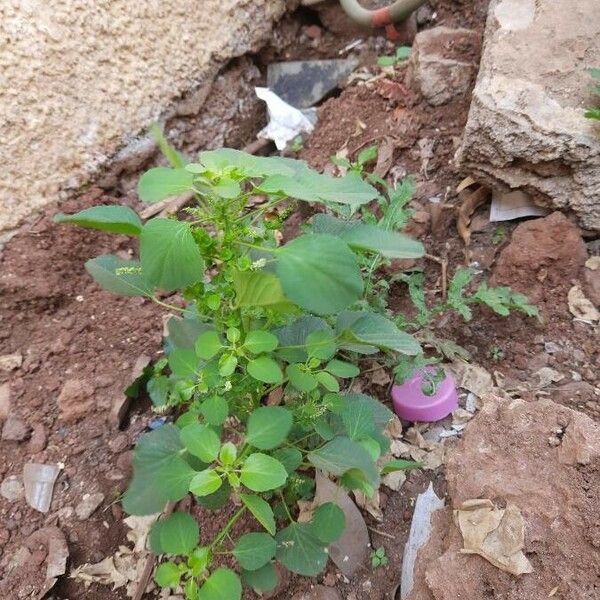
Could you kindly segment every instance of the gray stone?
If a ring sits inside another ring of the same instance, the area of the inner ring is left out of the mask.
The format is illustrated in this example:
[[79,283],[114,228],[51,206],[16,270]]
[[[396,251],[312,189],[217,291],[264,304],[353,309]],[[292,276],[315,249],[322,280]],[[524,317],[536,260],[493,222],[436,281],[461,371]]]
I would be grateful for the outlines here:
[[470,49],[473,56],[478,55],[479,37],[475,31],[464,29],[454,29],[441,26],[419,32],[415,38],[409,64],[408,83],[419,90],[428,103],[435,106],[442,105],[457,96],[465,94],[469,90],[477,71],[477,64],[473,62],[466,62],[461,57]]
[[84,494],[80,503],[75,508],[75,513],[79,520],[85,520],[89,518],[104,501],[104,494],[98,492],[90,494]]
[[31,429],[27,423],[18,417],[9,416],[6,420],[2,429],[1,439],[5,441],[15,441],[19,442],[25,440],[29,436]]
[[267,73],[267,84],[270,89],[286,102],[299,109],[310,107],[322,99],[350,75],[359,62],[355,58],[342,59],[280,62],[269,65]]
[[10,502],[14,502],[20,500],[24,495],[24,487],[22,482],[19,477],[12,475],[5,478],[0,486],[0,495]]
[[598,125],[584,117],[584,109],[594,101],[591,92],[593,81],[586,73],[587,68],[595,65],[600,52],[600,21],[597,17],[597,0],[493,0],[490,4],[482,59],[462,145],[457,154],[457,161],[463,171],[483,182],[503,190],[521,189],[528,193],[537,204],[574,212],[583,228],[600,231],[600,138]]

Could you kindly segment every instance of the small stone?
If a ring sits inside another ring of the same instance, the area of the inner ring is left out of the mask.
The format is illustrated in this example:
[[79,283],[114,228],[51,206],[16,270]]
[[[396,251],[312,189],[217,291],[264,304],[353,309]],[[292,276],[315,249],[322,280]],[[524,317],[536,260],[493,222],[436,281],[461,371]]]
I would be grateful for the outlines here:
[[14,370],[18,368],[22,365],[23,359],[21,352],[17,351],[17,352],[0,356],[0,371],[5,371],[9,372]]
[[87,520],[96,510],[100,506],[104,500],[104,494],[97,492],[92,494],[84,494],[80,503],[75,508],[75,512],[79,520]]
[[303,33],[308,37],[312,39],[320,39],[323,32],[322,28],[317,25],[311,25],[303,28]]
[[31,429],[27,423],[18,417],[10,416],[5,422],[2,431],[1,439],[7,441],[15,441],[19,442],[25,440],[29,436]]
[[559,352],[560,352],[561,349],[559,345],[554,342],[550,341],[551,342],[545,342],[544,345],[545,351],[549,354],[553,354]]
[[291,600],[341,600],[341,597],[338,591],[333,588],[320,585],[316,585],[307,590],[308,591],[299,592],[293,596]]
[[10,383],[5,383],[0,385],[0,422],[5,421],[8,417],[10,413]]
[[93,396],[94,392],[94,388],[87,382],[81,380],[74,379],[66,381],[63,386],[57,400],[60,412],[58,417],[64,421],[75,421],[93,412],[95,405]]
[[30,454],[36,454],[42,451],[46,448],[47,442],[47,437],[46,430],[43,424],[39,423],[34,426],[32,434],[27,446],[27,452]]
[[108,443],[108,445],[111,451],[116,454],[121,452],[127,449],[130,445],[129,438],[126,433],[119,433],[112,438]]
[[19,477],[12,475],[4,479],[0,487],[0,493],[4,498],[10,502],[14,502],[19,500],[24,497],[24,488],[22,482]]

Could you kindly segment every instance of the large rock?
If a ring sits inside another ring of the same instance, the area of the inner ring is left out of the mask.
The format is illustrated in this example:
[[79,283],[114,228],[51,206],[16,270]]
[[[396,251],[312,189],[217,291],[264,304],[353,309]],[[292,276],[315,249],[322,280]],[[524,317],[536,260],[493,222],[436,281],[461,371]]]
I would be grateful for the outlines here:
[[[600,570],[600,529],[598,521],[600,504],[600,427],[584,415],[546,399],[532,402],[488,397],[479,415],[468,424],[464,438],[449,455],[446,474],[451,509],[437,512],[432,521],[434,527],[429,541],[419,554],[416,567],[416,582],[409,600],[446,600],[496,598],[506,600],[539,600],[556,594],[556,598],[591,599],[597,597],[597,575]],[[452,519],[451,510],[472,498],[489,498],[498,506],[515,505],[522,515],[525,525],[525,553],[533,567],[534,572],[516,577],[499,569],[479,556],[461,554],[462,537]]]
[[597,123],[584,117],[584,107],[595,102],[591,93],[593,81],[585,69],[596,65],[600,50],[600,23],[597,0],[491,0],[482,59],[463,142],[458,154],[458,163],[465,173],[503,189],[524,188],[539,204],[575,212],[583,228],[600,231],[600,133]]

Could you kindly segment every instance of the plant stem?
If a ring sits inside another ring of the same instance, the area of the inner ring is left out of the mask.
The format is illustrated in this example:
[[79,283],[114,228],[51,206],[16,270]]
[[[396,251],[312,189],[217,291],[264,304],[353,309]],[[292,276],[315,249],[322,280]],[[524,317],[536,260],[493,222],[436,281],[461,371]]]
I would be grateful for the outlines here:
[[245,511],[247,507],[242,506],[231,518],[225,526],[220,532],[210,545],[210,549],[212,550],[220,544],[225,537],[226,537],[233,526]]

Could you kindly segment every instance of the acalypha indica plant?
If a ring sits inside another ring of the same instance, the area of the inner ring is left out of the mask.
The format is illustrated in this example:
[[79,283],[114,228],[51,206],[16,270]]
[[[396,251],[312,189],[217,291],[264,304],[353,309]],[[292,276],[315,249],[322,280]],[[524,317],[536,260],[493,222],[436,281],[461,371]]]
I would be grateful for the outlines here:
[[[147,392],[158,412],[174,411],[177,419],[141,436],[134,453],[134,475],[122,503],[129,514],[146,515],[161,512],[169,501],[178,501],[191,492],[200,505],[232,515],[212,540],[201,541],[199,524],[189,513],[177,511],[153,525],[149,541],[154,552],[169,558],[156,570],[155,581],[162,587],[182,587],[188,600],[240,600],[243,583],[262,593],[277,586],[275,560],[294,573],[314,577],[326,567],[329,545],[340,538],[345,528],[345,516],[335,500],[316,506],[309,521],[297,521],[297,501],[314,497],[315,470],[321,470],[343,487],[372,496],[379,486],[381,474],[416,466],[411,461],[389,460],[389,441],[383,432],[393,413],[373,397],[348,391],[351,380],[359,375],[359,357],[381,352],[388,358],[423,356],[419,341],[365,302],[364,264],[369,264],[369,278],[380,259],[417,258],[425,253],[422,244],[386,226],[357,218],[360,207],[381,196],[355,169],[340,178],[316,173],[302,161],[277,157],[258,157],[230,149],[200,152],[196,162],[189,162],[164,143],[163,148],[172,166],[149,169],[139,180],[139,198],[151,203],[189,192],[195,200],[185,219],[155,217],[143,224],[137,214],[125,205],[96,206],[72,215],[58,214],[55,221],[139,237],[139,260],[125,260],[110,254],[88,260],[85,267],[100,286],[117,294],[146,297],[175,313],[168,322],[163,357],[147,373]],[[282,243],[281,229],[299,200],[323,207],[302,235]],[[242,516],[256,520],[254,531],[232,540],[232,527]],[[180,295],[175,305],[166,301],[170,293]],[[239,569],[228,568],[234,557]]]

